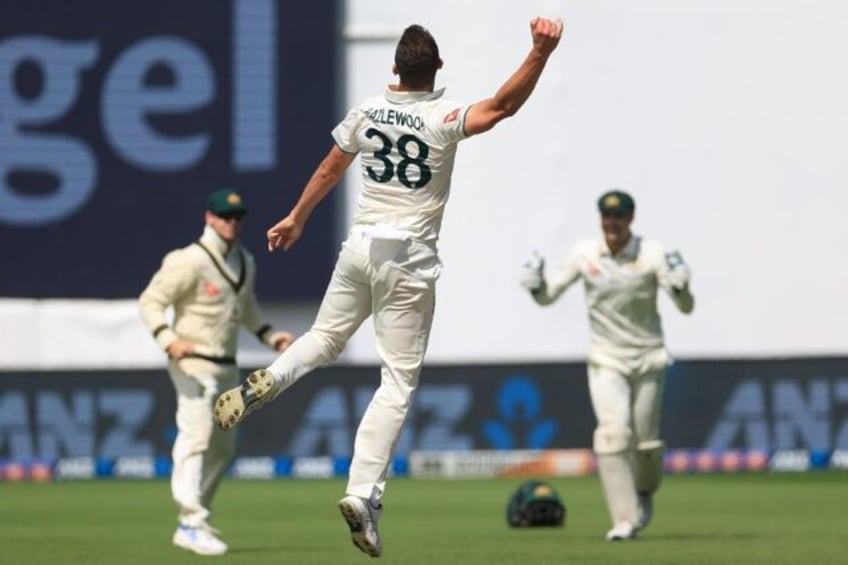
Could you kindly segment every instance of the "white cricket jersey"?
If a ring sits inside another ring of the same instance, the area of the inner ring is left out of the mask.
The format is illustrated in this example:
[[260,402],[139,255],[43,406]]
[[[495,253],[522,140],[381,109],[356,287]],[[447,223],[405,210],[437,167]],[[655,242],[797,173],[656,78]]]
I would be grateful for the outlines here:
[[[162,349],[166,350],[178,338],[192,342],[195,346],[195,356],[182,359],[180,365],[184,371],[194,374],[212,372],[209,359],[234,358],[237,350],[239,325],[244,326],[268,346],[273,348],[271,326],[262,323],[261,313],[255,293],[255,261],[251,254],[239,244],[230,249],[225,241],[210,227],[206,225],[199,242],[172,251],[166,255],[159,270],[155,273],[139,299],[142,319]],[[173,325],[169,324],[165,311],[172,306],[174,310]]]
[[341,151],[361,154],[362,185],[357,211],[353,220],[354,226],[373,226],[423,241],[434,242],[438,239],[445,205],[448,199],[457,144],[467,136],[464,130],[465,115],[468,106],[442,98],[445,89],[430,92],[399,92],[388,88],[383,95],[369,98],[350,111],[345,118],[331,133]]
[[538,302],[545,304],[553,302],[573,283],[582,277],[590,324],[590,346],[588,358],[591,363],[607,366],[626,372],[655,370],[668,364],[669,358],[665,348],[660,316],[657,307],[657,290],[664,287],[680,309],[684,310],[686,301],[672,291],[668,279],[670,269],[664,249],[658,242],[632,235],[626,246],[616,255],[612,255],[605,241],[593,239],[579,242],[546,280],[546,289],[534,296]]

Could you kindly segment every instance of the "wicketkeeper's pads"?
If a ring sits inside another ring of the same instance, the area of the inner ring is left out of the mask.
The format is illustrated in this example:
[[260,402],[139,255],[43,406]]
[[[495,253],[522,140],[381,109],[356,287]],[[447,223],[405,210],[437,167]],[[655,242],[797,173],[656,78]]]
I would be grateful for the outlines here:
[[550,485],[539,481],[528,481],[520,486],[511,497],[507,509],[507,520],[509,525],[513,527],[528,527],[563,526],[565,522],[566,512],[565,506],[556,492]]

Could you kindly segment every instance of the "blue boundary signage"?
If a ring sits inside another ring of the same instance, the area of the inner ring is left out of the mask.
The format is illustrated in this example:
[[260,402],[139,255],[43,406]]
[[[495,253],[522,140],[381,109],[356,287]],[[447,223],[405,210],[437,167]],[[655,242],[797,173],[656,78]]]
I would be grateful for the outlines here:
[[[672,368],[665,391],[661,433],[671,455],[670,466],[682,471],[747,465],[746,460],[717,454],[749,453],[762,464],[761,454],[783,453],[775,463],[785,466],[797,463],[800,452],[814,455],[813,466],[827,463],[830,453],[848,450],[848,358],[817,358],[770,361],[681,361]],[[498,365],[428,366],[424,372],[396,451],[399,457],[422,451],[499,451],[591,448],[594,420],[590,405],[584,365],[579,363]],[[25,460],[89,457],[110,459],[168,457],[174,435],[174,391],[164,370],[156,371],[54,372],[3,373],[0,394],[0,459]],[[237,430],[240,457],[349,457],[358,423],[379,381],[379,367],[331,366],[309,375],[269,406],[253,415]]]

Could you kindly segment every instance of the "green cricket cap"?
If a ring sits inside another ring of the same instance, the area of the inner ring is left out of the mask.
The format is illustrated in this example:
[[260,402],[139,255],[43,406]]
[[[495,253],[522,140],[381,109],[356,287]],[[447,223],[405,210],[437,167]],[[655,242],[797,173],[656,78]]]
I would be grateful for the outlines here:
[[242,198],[236,191],[229,189],[222,189],[214,192],[208,197],[207,207],[209,211],[216,215],[229,216],[245,215],[247,210]]
[[635,209],[635,201],[628,193],[618,190],[612,190],[603,194],[598,201],[598,208],[600,212],[633,212]]

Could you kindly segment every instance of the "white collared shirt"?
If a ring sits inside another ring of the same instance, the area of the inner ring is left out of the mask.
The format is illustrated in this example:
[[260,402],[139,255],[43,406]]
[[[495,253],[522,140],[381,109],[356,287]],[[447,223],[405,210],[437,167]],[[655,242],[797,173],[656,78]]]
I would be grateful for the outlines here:
[[233,280],[238,280],[241,276],[241,272],[243,260],[241,257],[241,244],[237,241],[231,245],[226,242],[208,223],[204,228],[200,241],[209,248],[217,252],[223,258],[226,265],[232,272]]
[[400,92],[388,89],[382,95],[369,98],[350,111],[345,118],[331,133],[341,151],[361,154],[362,187],[357,210],[353,220],[354,226],[382,226],[381,230],[432,242],[438,239],[445,205],[448,199],[457,144],[467,137],[464,131],[466,105],[443,99],[444,89],[428,92]]
[[[211,227],[206,226],[198,242],[169,252],[139,298],[142,319],[164,351],[178,338],[194,343],[196,353],[213,357],[234,357],[237,351],[239,326],[243,326],[252,333],[257,334],[270,348],[272,332],[265,329],[255,291],[256,266],[253,256],[237,242],[230,248]],[[180,363],[187,372],[209,369],[209,362],[196,358],[187,358]],[[173,308],[173,322],[169,320],[167,313],[168,308]]]
[[669,271],[665,250],[658,242],[633,235],[619,254],[613,255],[604,240],[591,239],[579,242],[546,279],[546,287],[533,296],[539,304],[551,304],[579,279],[583,279],[590,324],[590,339],[589,362],[615,367],[623,371],[639,371],[660,368],[669,362],[665,349],[661,321],[657,306],[658,287],[665,288],[676,304],[681,307],[680,298],[672,290],[666,279]]

